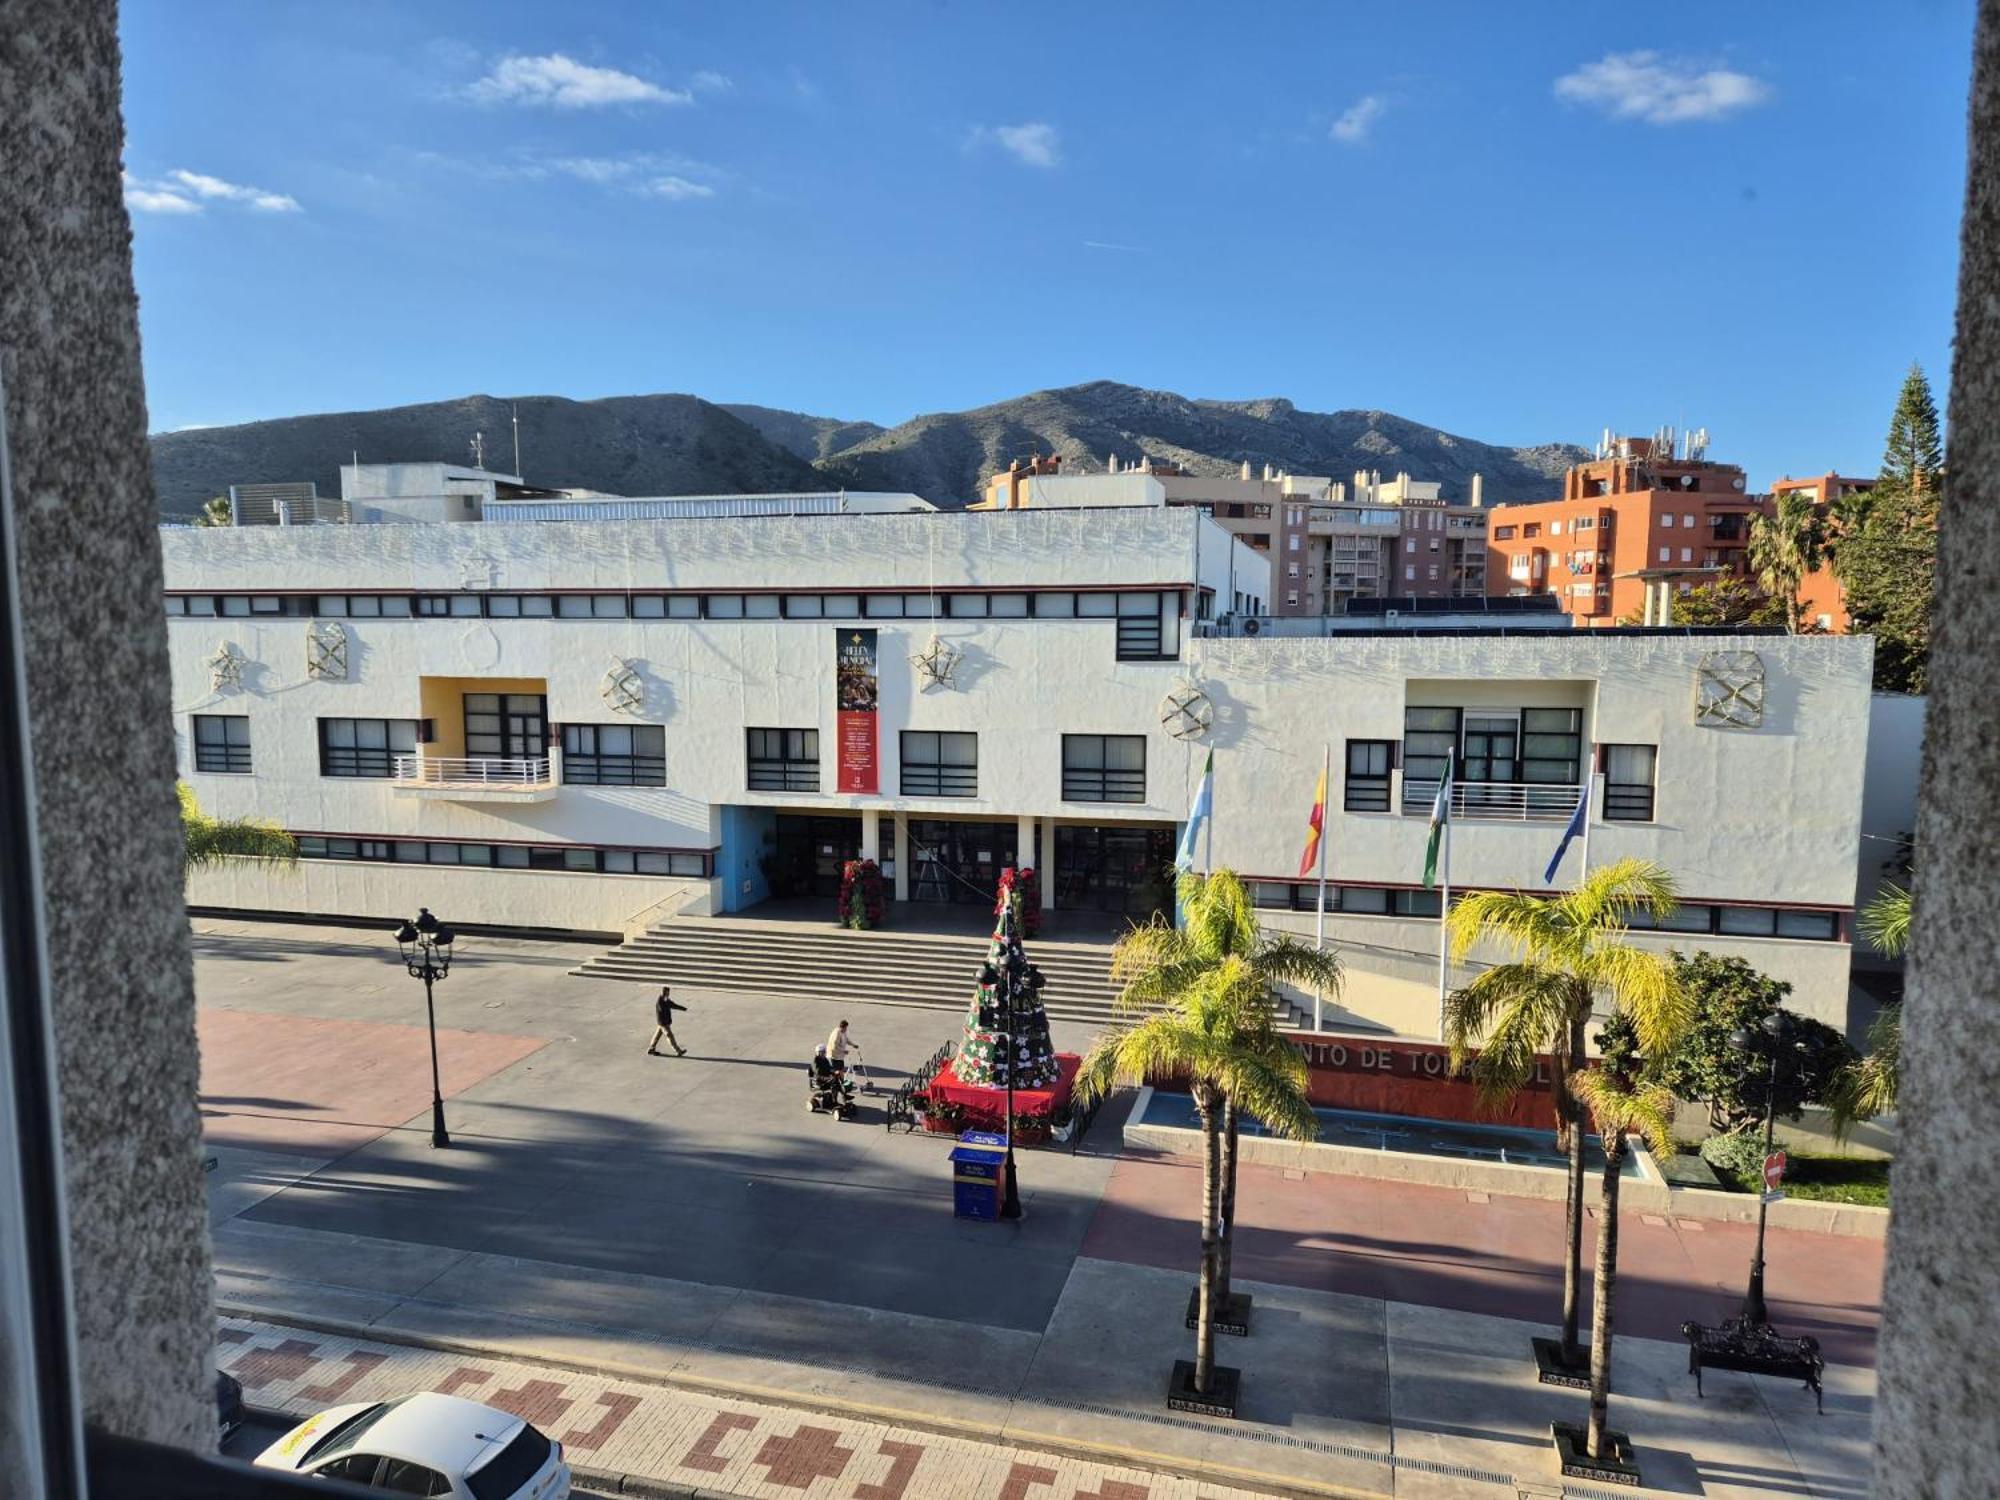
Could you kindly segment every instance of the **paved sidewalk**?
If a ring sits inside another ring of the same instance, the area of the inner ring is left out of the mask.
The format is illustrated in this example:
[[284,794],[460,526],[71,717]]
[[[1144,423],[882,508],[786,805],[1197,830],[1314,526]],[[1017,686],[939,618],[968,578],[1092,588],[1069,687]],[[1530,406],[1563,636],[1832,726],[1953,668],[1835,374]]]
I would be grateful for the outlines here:
[[610,1491],[743,1496],[849,1496],[864,1500],[1255,1500],[1251,1493],[1177,1477],[966,1439],[499,1359],[342,1337],[231,1317],[219,1327],[219,1363],[242,1381],[247,1402],[301,1417],[331,1405],[426,1390],[458,1394],[523,1416],[562,1443],[579,1482]]

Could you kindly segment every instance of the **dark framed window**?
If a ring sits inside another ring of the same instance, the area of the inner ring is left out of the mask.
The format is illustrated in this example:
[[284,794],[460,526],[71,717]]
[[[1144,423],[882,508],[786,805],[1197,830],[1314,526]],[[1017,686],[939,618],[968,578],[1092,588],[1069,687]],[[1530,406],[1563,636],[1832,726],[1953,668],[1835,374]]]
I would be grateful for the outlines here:
[[387,840],[309,836],[302,836],[297,840],[300,858],[391,861],[396,857],[394,841]]
[[[1116,597],[1117,641],[1116,656],[1125,660],[1153,660],[1175,658],[1179,653],[1179,596],[1176,591],[1119,593]],[[1079,613],[1085,613],[1080,599]],[[1104,596],[1082,596],[1090,599]]]
[[1606,821],[1651,821],[1655,814],[1655,798],[1657,746],[1608,744],[1602,747],[1605,780],[1602,815]]
[[1527,708],[1522,711],[1520,762],[1523,782],[1574,786],[1579,780],[1582,750],[1580,709]]
[[1443,778],[1448,768],[1454,765],[1458,747],[1460,712],[1458,708],[1410,707],[1405,710],[1405,729],[1402,760],[1405,784],[1435,783]]
[[562,726],[562,781],[566,784],[665,787],[664,730],[660,726],[605,724],[570,724]]
[[453,594],[449,595],[421,595],[416,598],[416,612],[419,617],[473,617],[483,614],[481,596],[474,594]]
[[1388,812],[1390,808],[1391,773],[1393,769],[1395,746],[1393,741],[1349,739],[1346,743],[1346,765],[1342,808],[1349,812]]
[[204,773],[229,774],[249,774],[252,770],[250,731],[248,717],[241,715],[193,715],[194,770]]
[[1146,763],[1144,735],[1062,735],[1062,800],[1069,801],[1144,803],[1146,794]]
[[404,595],[321,595],[312,600],[312,614],[323,617],[350,618],[408,618],[412,616],[412,599]]
[[554,612],[554,599],[545,595],[523,595],[493,594],[486,597],[487,615],[493,618],[550,618]]
[[906,796],[977,797],[977,734],[969,732],[902,731],[900,738],[900,793]]
[[386,779],[393,774],[395,756],[414,754],[421,734],[418,720],[320,718],[318,724],[320,775],[330,777]]
[[748,773],[747,784],[751,791],[818,792],[820,783],[820,761],[819,738],[817,729],[748,728],[746,732]]

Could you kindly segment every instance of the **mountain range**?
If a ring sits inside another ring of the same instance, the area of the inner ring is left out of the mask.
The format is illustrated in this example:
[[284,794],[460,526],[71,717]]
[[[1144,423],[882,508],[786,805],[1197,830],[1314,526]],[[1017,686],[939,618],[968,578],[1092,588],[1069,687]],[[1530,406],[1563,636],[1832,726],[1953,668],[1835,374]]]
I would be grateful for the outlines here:
[[531,483],[628,495],[703,494],[840,488],[913,492],[946,509],[979,499],[986,478],[1015,458],[1060,453],[1066,472],[1103,472],[1109,458],[1169,460],[1199,475],[1233,476],[1243,463],[1347,480],[1358,468],[1442,482],[1446,498],[1463,499],[1474,473],[1482,474],[1488,504],[1552,497],[1563,469],[1588,455],[1575,445],[1494,446],[1381,411],[1306,412],[1283,398],[1221,402],[1101,381],[1029,394],[971,410],[922,415],[894,427],[668,393],[578,401],[550,396],[465,398],[361,412],[319,414],[154,434],[150,446],[162,514],[184,518],[232,484],[313,480],[323,495],[339,494],[338,466],[353,460],[471,462],[474,434],[481,434],[486,468],[514,473],[513,420],[519,418],[520,463]]

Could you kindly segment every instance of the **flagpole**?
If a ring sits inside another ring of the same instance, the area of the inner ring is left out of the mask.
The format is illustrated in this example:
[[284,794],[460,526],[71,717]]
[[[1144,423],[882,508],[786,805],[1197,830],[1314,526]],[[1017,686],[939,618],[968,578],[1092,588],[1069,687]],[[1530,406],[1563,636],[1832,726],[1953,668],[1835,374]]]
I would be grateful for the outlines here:
[[1590,861],[1591,826],[1593,819],[1597,748],[1593,745],[1585,782],[1582,789],[1585,807],[1584,821],[1581,838],[1580,865],[1578,884],[1580,888],[1587,877]]
[[[1316,921],[1315,944],[1316,951],[1323,950],[1326,906],[1327,824],[1330,820],[1330,812],[1324,800],[1330,796],[1330,742],[1323,746],[1323,769],[1320,784],[1322,791],[1318,855],[1318,891],[1316,905]],[[1313,1026],[1315,1033],[1323,1032],[1323,986],[1316,986],[1314,999]]]
[[1449,944],[1448,921],[1451,888],[1450,865],[1452,822],[1449,804],[1449,790],[1447,788],[1444,825],[1442,830],[1438,983],[1438,1031],[1440,1042],[1445,1038],[1445,1014],[1448,989],[1448,952]]

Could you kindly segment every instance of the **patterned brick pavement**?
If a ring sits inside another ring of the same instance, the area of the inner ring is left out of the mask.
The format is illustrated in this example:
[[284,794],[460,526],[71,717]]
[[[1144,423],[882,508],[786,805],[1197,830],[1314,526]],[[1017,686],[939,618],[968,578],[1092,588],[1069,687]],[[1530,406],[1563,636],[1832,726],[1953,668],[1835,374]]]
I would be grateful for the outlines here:
[[1163,1475],[878,1424],[485,1358],[356,1340],[238,1318],[224,1318],[219,1329],[219,1365],[242,1381],[246,1401],[302,1417],[330,1405],[428,1390],[459,1394],[520,1415],[561,1442],[572,1465],[584,1471],[683,1485],[721,1494],[813,1500],[1258,1500],[1249,1492]]

